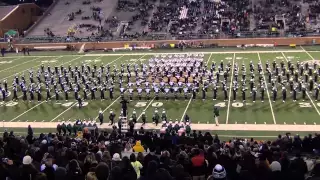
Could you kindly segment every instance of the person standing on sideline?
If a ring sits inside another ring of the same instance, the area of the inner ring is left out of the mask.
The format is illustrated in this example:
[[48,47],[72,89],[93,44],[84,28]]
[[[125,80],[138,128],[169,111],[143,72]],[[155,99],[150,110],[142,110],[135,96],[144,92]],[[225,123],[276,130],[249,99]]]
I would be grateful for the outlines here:
[[104,120],[104,118],[102,110],[100,108],[99,112],[99,116],[98,116],[100,123],[100,125],[102,125]]
[[219,114],[219,108],[216,106],[214,106],[214,117],[216,125],[217,126],[219,126],[219,118],[218,120],[219,117],[220,112]]
[[123,116],[126,117],[127,117],[127,104],[129,103],[123,96],[121,101],[122,102],[120,102],[122,106]]

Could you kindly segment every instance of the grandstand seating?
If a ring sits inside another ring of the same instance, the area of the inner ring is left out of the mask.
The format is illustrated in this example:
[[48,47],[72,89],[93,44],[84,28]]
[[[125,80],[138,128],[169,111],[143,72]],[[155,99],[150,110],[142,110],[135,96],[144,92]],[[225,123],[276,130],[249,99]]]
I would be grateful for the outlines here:
[[50,31],[55,35],[65,36],[68,35],[68,30],[72,29],[77,31],[77,35],[81,37],[85,37],[89,36],[93,33],[98,33],[98,27],[100,22],[98,20],[94,20],[92,16],[94,12],[98,13],[99,12],[96,8],[96,11],[93,11],[93,7],[97,7],[101,9],[100,14],[101,22],[103,25],[103,19],[109,16],[109,13],[114,9],[116,4],[113,1],[109,0],[100,1],[96,2],[94,1],[89,4],[83,4],[83,1],[74,1],[60,0],[45,18],[28,34],[29,36],[40,35],[46,35],[44,30],[49,28]]
[[[115,3],[110,0],[101,0],[74,1],[60,0],[50,12],[29,34],[29,36],[40,35],[47,35],[43,30],[48,29],[56,36],[66,36],[68,31],[72,28],[77,31],[76,37],[101,36],[108,40],[120,38],[125,39],[140,38],[141,36],[162,34],[164,36],[171,37],[163,34],[168,34],[179,39],[185,37],[193,37],[199,35],[199,37],[213,37],[218,36],[225,37],[230,36],[237,37],[244,37],[246,34],[251,35],[267,34],[275,29],[276,35],[294,34],[287,32],[295,30],[312,32],[313,34],[318,32],[319,26],[317,22],[319,13],[318,9],[319,5],[317,1],[310,0],[306,1],[297,0],[291,1],[285,0],[281,1],[269,0],[246,0],[242,1],[222,0],[153,0],[149,1],[143,0],[119,0]],[[94,20],[92,7],[97,7],[101,8],[101,28],[98,20]],[[73,12],[72,21],[68,18]],[[255,31],[260,31],[256,33],[251,33]]]

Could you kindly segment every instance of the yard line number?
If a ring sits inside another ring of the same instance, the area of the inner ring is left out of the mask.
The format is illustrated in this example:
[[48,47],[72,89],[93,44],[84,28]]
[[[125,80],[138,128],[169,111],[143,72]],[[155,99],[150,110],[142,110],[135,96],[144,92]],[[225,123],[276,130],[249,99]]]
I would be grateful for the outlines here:
[[[134,106],[139,108],[147,106],[148,102],[138,102],[135,104],[136,105]],[[161,102],[155,102],[150,105],[153,107],[159,107],[163,106],[163,103]]]
[[[239,108],[244,106],[245,105],[241,102],[234,102],[231,104],[232,106],[233,107]],[[226,107],[226,102],[221,102],[216,104],[213,106],[220,107],[221,108]]]

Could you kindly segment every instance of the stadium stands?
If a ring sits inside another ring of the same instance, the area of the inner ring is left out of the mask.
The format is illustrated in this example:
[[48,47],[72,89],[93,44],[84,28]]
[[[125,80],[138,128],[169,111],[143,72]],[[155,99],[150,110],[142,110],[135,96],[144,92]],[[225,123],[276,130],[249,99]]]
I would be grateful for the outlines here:
[[92,1],[94,2],[86,1],[73,1],[61,0],[56,4],[50,12],[28,35],[31,36],[41,35],[48,36],[56,36],[54,35],[63,36],[72,35],[75,33],[81,37],[87,37],[93,35],[98,35],[102,31],[103,21],[109,14],[114,7],[115,6],[113,2],[107,0],[101,1]]
[[175,130],[159,134],[142,130],[138,132],[130,132],[120,135],[116,128],[111,132],[105,132],[97,133],[86,128],[77,137],[68,135],[69,127],[60,128],[58,133],[41,134],[37,137],[29,125],[27,136],[16,136],[13,131],[4,133],[0,143],[1,150],[0,155],[2,159],[0,169],[0,178],[14,180],[64,180],[69,179],[82,180],[86,179],[109,180],[134,180],[138,179],[189,180],[193,179],[206,180],[280,180],[284,179],[305,180],[316,180],[320,178],[320,162],[310,155],[319,153],[320,147],[320,136],[316,134],[315,136],[310,135],[302,138],[298,135],[292,136],[288,133],[271,141],[259,141],[252,139],[244,139],[234,138],[228,141],[221,141],[217,135],[212,135],[208,132],[191,132],[178,137]]
[[[116,40],[139,39],[143,40],[147,37],[154,39],[158,36],[169,38],[183,39],[192,38],[247,37],[291,36],[301,36],[316,35],[319,31],[319,25],[317,24],[318,14],[318,5],[317,1],[303,1],[297,0],[293,1],[257,0],[234,1],[228,0],[153,0],[149,1],[143,0],[119,0],[115,2],[108,0],[102,0],[72,1],[62,0],[57,2],[48,15],[29,33],[28,37],[43,36],[55,36],[62,37],[74,34],[76,38],[101,37],[100,40]],[[36,37],[41,40],[44,37]],[[76,40],[71,37],[71,41]],[[98,40],[94,38],[90,40]]]

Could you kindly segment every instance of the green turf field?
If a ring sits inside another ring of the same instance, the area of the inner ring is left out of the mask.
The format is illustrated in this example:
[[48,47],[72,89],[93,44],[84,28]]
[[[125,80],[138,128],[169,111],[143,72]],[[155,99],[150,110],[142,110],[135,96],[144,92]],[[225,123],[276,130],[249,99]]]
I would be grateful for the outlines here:
[[[218,99],[213,102],[211,90],[207,94],[207,99],[203,102],[200,92],[196,101],[188,100],[184,100],[181,95],[181,100],[157,101],[155,99],[138,101],[136,97],[129,105],[129,116],[135,108],[138,115],[139,122],[141,112],[145,110],[149,123],[156,107],[161,111],[165,109],[168,117],[174,121],[179,121],[183,118],[185,114],[189,115],[193,123],[208,124],[213,124],[213,106],[219,104],[221,108],[219,122],[222,124],[303,124],[309,125],[320,124],[320,103],[314,100],[312,93],[308,93],[308,100],[304,102],[301,101],[293,102],[290,94],[288,93],[287,103],[283,103],[280,95],[275,103],[270,100],[271,96],[270,86],[266,93],[265,102],[257,101],[253,103],[249,93],[247,95],[247,105],[242,104],[240,92],[236,103],[230,99],[224,103],[221,91],[218,95]],[[78,109],[76,101],[73,98],[73,93],[70,93],[71,100],[58,102],[53,101],[47,102],[27,102],[19,101],[15,102],[11,101],[12,94],[8,97],[8,101],[1,102],[0,113],[0,120],[7,122],[54,122],[81,119],[96,119],[99,110],[103,110],[107,118],[111,109],[119,116],[121,109],[119,102],[119,93],[115,93],[115,100],[103,100],[87,101],[82,109]],[[100,63],[120,66],[121,63],[131,63],[147,61],[153,54],[140,52],[140,54],[101,54],[97,55],[93,53],[85,55],[57,53],[47,53],[42,52],[39,56],[9,56],[0,58],[0,82],[6,79],[8,82],[9,90],[12,91],[11,84],[15,74],[25,73],[28,78],[28,69],[32,68],[35,70],[39,68],[41,64],[48,65],[52,67],[63,65],[66,67],[71,64],[73,66],[80,65],[84,62],[92,65],[96,63],[99,67]],[[205,63],[210,67],[214,60],[217,63],[222,60],[226,63],[229,61],[233,64],[237,62],[240,66],[244,62],[248,68],[249,62],[251,59],[255,65],[261,60],[264,68],[267,60],[271,63],[274,59],[279,63],[283,60],[286,62],[289,58],[294,63],[297,61],[310,61],[320,59],[320,51],[318,52],[314,49],[300,49],[286,49],[270,51],[243,51],[239,49],[225,51],[221,48],[219,53],[219,51],[206,52],[204,58]]]

